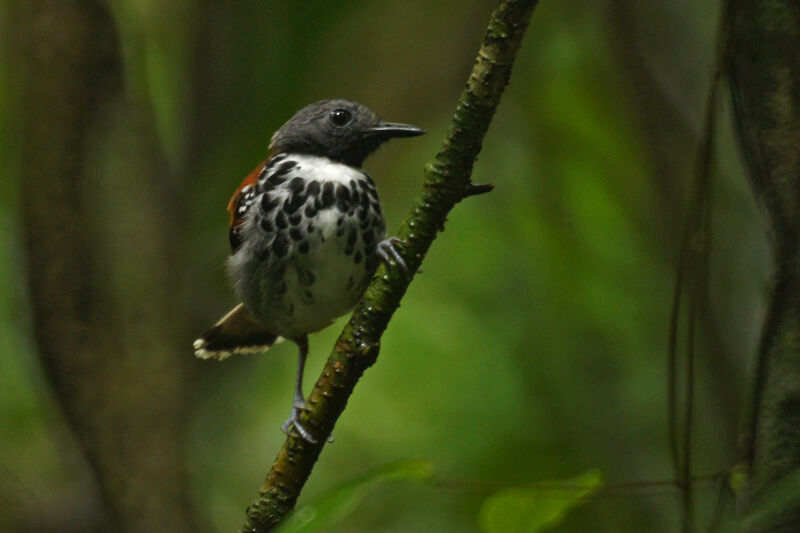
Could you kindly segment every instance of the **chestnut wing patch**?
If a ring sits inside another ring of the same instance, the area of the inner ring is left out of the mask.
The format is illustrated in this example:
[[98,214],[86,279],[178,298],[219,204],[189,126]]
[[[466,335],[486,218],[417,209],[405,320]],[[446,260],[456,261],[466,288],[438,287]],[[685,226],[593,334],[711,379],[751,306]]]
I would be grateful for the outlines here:
[[244,218],[257,195],[256,186],[258,179],[265,170],[268,160],[258,165],[254,170],[249,173],[236,190],[228,204],[227,209],[231,216],[229,230],[229,239],[232,253],[235,253],[241,245],[243,237],[241,233],[243,228]]

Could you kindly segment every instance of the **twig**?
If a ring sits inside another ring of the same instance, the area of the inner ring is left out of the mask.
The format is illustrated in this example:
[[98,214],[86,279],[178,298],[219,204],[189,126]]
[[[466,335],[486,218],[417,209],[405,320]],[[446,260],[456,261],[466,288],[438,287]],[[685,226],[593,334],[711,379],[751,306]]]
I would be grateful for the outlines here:
[[[511,68],[537,0],[502,0],[493,13],[466,88],[460,97],[450,128],[435,159],[426,165],[422,190],[399,229],[398,236],[402,241],[401,252],[411,272],[416,272],[451,209],[470,193],[472,167],[511,73]],[[309,409],[302,417],[302,424],[319,437],[317,445],[290,436],[280,451],[255,501],[248,507],[246,523],[241,529],[242,533],[266,532],[274,528],[294,505],[323,447],[359,378],[376,361],[381,337],[407,288],[410,280],[401,274],[389,271],[382,266],[336,343],[321,375],[307,401]]]
[[490,192],[494,189],[494,184],[477,184],[471,183],[468,187],[464,194],[464,198],[484,194]]
[[[715,60],[714,71],[706,97],[704,117],[703,136],[698,150],[694,173],[694,188],[683,237],[680,254],[670,322],[668,356],[668,428],[670,453],[682,493],[682,532],[687,533],[694,530],[694,509],[692,491],[691,464],[692,450],[697,312],[706,306],[710,252],[711,214],[711,204],[709,196],[719,90],[724,74],[724,68],[727,55],[727,15],[723,13],[720,19]],[[687,323],[683,421],[683,433],[679,450],[677,410],[677,343],[681,298],[687,278],[689,283]]]

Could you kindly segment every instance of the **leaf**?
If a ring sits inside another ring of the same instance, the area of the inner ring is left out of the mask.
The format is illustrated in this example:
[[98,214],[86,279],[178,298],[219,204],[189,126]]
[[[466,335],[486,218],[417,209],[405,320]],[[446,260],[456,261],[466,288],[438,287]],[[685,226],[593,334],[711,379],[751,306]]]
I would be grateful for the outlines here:
[[478,520],[482,533],[534,533],[559,524],[569,511],[583,502],[586,497],[596,492],[601,485],[601,472],[593,469],[572,479],[554,484],[552,488],[510,488],[499,491],[485,500],[479,512]]
[[407,479],[422,479],[429,478],[432,474],[432,467],[429,461],[412,460],[393,463],[367,474],[361,478],[342,485],[332,490],[318,499],[298,509],[287,518],[278,529],[278,533],[308,533],[320,531],[324,528],[342,519],[355,510],[367,494],[378,485],[385,481]]

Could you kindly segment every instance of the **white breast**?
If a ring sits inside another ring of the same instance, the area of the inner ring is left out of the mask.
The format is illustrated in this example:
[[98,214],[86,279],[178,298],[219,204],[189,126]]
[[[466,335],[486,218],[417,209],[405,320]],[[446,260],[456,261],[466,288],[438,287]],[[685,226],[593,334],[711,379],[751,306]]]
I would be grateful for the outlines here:
[[290,339],[322,329],[350,309],[361,296],[377,265],[374,245],[384,238],[384,224],[374,185],[361,170],[322,157],[303,155],[287,155],[261,175],[257,188],[259,194],[246,217],[244,244],[231,259],[229,264],[237,292],[251,312],[274,333]]

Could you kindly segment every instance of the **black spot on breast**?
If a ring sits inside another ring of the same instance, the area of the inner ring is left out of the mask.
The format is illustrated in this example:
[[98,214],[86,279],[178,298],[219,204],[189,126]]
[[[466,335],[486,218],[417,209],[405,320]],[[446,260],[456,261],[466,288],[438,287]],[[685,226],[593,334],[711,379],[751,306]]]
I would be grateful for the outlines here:
[[368,245],[373,243],[374,239],[374,231],[370,229],[369,230],[363,231],[362,234],[362,239],[365,245]]
[[279,200],[277,198],[273,198],[268,194],[265,193],[262,197],[261,204],[262,211],[265,213],[269,213],[279,204]]
[[297,193],[303,191],[305,187],[305,180],[300,177],[295,177],[288,183],[288,187],[293,193]]
[[284,229],[288,226],[288,222],[286,216],[283,212],[279,211],[276,213],[275,220],[275,225],[280,229]]
[[350,201],[351,197],[349,189],[343,185],[339,184],[336,189],[336,205],[338,210],[342,212],[347,212],[350,207]]
[[366,209],[362,208],[361,207],[358,211],[358,217],[361,222],[365,221],[367,217],[368,213]]
[[295,193],[284,201],[283,206],[283,211],[289,214],[296,212],[306,201],[306,195],[301,192],[297,192],[299,193]]
[[323,188],[321,198],[321,204],[322,208],[328,208],[332,206],[335,200],[334,187],[332,182],[326,182]]
[[269,160],[263,169],[267,170],[271,170],[276,164],[284,159],[288,155],[285,153],[281,153],[269,159]]
[[283,257],[287,254],[288,250],[288,241],[286,237],[280,232],[273,241],[272,246],[272,252],[278,257]]
[[261,228],[264,232],[270,233],[274,231],[274,227],[271,221],[265,218],[262,218],[259,224]]
[[286,175],[290,170],[294,168],[297,164],[294,160],[289,160],[280,164],[276,171],[273,173],[273,177],[281,177]]
[[345,228],[342,226],[341,226],[337,229],[336,236],[342,236],[345,232]]
[[311,218],[315,216],[317,212],[317,210],[314,204],[315,203],[309,203],[306,207],[304,211],[305,216],[309,218]]
[[276,173],[270,176],[266,181],[266,186],[273,188],[285,182],[287,178]]
[[337,226],[342,226],[342,225],[344,221],[344,216],[340,216],[337,220]]
[[308,253],[309,249],[309,243],[306,241],[304,241],[299,244],[298,250],[301,254],[305,254]]
[[351,246],[347,246],[345,249],[345,254],[349,256],[349,255],[353,254],[354,248]]
[[360,262],[362,259],[362,253],[360,250],[355,253],[354,260],[356,264],[360,263]]
[[356,242],[357,238],[357,233],[355,228],[352,228],[349,232],[347,242],[347,246],[350,247],[354,246]]
[[374,182],[370,176],[365,172],[362,171],[363,176],[365,177],[368,183],[374,187]]
[[298,212],[299,213],[295,213],[289,217],[289,222],[294,226],[295,226],[299,225],[302,219],[302,214]]
[[289,233],[291,238],[294,240],[298,241],[303,239],[303,234],[301,230],[297,228],[292,228]]
[[351,196],[350,191],[345,185],[339,184],[336,189],[336,195],[338,200],[345,204],[348,204]]
[[314,197],[320,193],[321,188],[320,184],[317,180],[313,180],[308,184],[307,189],[307,194],[312,197]]
[[310,234],[314,233],[316,228],[315,227],[313,223],[309,223],[307,227],[307,232]]

